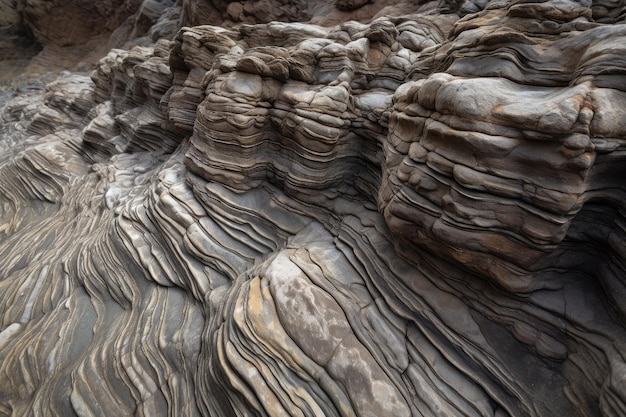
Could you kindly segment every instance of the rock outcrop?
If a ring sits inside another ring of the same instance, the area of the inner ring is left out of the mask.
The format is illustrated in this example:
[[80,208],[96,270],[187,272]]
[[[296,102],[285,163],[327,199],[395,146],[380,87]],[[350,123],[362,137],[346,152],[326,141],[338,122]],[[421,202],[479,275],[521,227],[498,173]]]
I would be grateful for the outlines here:
[[[75,44],[114,46],[91,73],[66,71],[19,77],[0,90],[0,416],[178,415],[183,416],[617,416],[626,414],[626,189],[623,181],[626,164],[626,31],[624,3],[495,1],[433,4],[350,2],[285,2],[256,16],[256,2],[181,1],[90,3],[88,9],[63,3],[92,19],[107,18],[106,30],[81,34]],[[46,54],[43,31],[32,12],[12,19],[30,30]],[[368,12],[368,21],[348,20]],[[75,36],[61,30],[56,38]],[[44,3],[27,0],[30,8]]]

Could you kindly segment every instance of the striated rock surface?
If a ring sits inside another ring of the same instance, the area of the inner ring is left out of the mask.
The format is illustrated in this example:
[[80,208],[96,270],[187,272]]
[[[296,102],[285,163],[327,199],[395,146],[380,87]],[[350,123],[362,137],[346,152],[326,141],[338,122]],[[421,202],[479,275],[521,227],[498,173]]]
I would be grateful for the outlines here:
[[[93,41],[111,48],[91,73],[67,71],[20,77],[1,87],[0,99],[0,416],[489,416],[618,416],[626,414],[626,189],[624,183],[626,148],[626,30],[623,3],[495,1],[431,4],[348,1],[291,2],[147,1],[64,5],[107,24],[77,26],[76,51]],[[55,15],[41,13],[43,2],[28,2],[0,2],[7,10],[36,10],[5,15],[9,32],[20,38],[27,26],[44,51],[28,64],[32,72],[74,35],[36,23]]]

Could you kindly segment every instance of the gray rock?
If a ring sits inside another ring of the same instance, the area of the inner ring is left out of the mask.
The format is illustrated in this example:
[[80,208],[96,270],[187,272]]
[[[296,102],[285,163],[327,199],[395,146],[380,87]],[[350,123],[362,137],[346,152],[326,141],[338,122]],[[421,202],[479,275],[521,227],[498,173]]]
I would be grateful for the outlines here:
[[[27,73],[0,87],[0,385],[0,415],[345,416],[619,416],[626,411],[626,272],[624,163],[626,99],[623,4],[559,1],[533,2],[506,1],[429,4],[353,2],[337,11],[334,2],[188,2],[146,1],[107,17],[119,2],[89,3],[102,27],[77,26],[79,32],[70,35],[56,27],[36,27],[44,53],[29,64]],[[90,75],[68,71],[29,76],[43,62],[57,63],[63,39],[74,44],[68,59],[91,42],[122,47],[106,52]],[[9,30],[63,13],[63,7],[46,17],[39,2],[29,2],[30,16],[17,14],[18,3],[0,2]],[[71,1],[66,21],[88,13]]]

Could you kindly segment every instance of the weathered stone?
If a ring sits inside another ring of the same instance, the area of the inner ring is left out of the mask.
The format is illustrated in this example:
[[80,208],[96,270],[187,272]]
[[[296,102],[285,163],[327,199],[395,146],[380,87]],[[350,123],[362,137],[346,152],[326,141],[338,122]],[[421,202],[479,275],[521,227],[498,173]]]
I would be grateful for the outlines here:
[[[26,74],[0,86],[0,372],[0,415],[369,416],[620,416],[626,411],[626,252],[624,170],[626,92],[622,3],[481,1],[435,3],[346,1],[170,1],[63,3],[32,1],[0,1],[0,23],[6,27],[8,49],[34,48],[25,28],[30,27],[44,51],[27,66]],[[61,67],[74,68],[85,50],[101,58],[92,73],[54,72]],[[46,64],[51,73],[34,77],[27,74]],[[6,68],[22,68],[26,61],[9,60]]]

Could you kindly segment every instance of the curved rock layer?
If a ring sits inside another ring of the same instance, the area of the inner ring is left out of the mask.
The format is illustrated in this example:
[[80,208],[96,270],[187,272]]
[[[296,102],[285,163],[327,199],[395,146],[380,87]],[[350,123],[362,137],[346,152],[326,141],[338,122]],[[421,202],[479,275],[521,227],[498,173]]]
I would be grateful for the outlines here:
[[[626,235],[624,171],[626,154],[626,35],[623,5],[553,1],[446,4],[466,17],[428,8],[400,17],[379,17],[366,24],[351,21],[332,26],[282,22],[224,27],[203,25],[182,27],[175,37],[108,52],[91,75],[67,72],[17,80],[1,89],[0,166],[0,415],[13,416],[180,416],[617,416],[626,414]],[[119,40],[150,34],[152,40],[176,19],[142,8],[149,20],[116,31]],[[302,19],[296,1],[287,20]],[[340,2],[343,9],[368,7],[357,2]],[[203,4],[183,1],[184,8]]]

